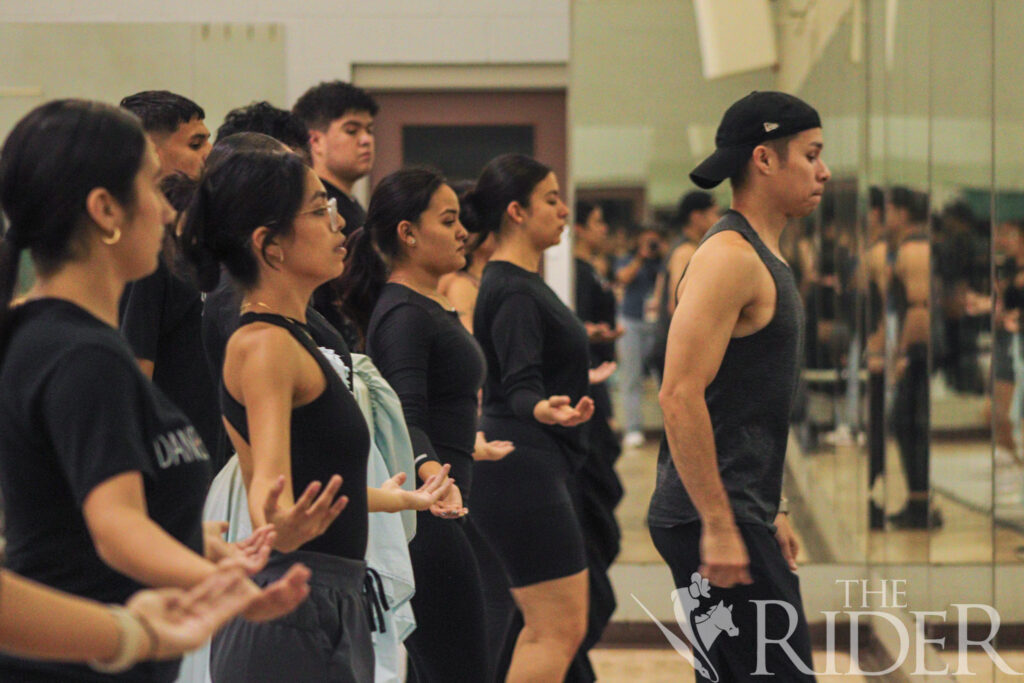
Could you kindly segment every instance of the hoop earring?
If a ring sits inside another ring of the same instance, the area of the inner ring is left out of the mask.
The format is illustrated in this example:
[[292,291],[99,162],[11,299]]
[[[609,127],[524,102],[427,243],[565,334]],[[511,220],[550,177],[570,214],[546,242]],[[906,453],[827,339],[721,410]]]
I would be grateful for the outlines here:
[[119,242],[122,235],[121,231],[119,227],[115,227],[114,231],[110,236],[104,233],[101,237],[101,242],[106,245],[113,245]]

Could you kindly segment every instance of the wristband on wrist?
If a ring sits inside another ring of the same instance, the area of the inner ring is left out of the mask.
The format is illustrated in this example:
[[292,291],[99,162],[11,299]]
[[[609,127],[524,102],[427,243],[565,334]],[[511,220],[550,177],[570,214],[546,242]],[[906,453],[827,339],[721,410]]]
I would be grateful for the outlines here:
[[789,507],[788,500],[784,495],[780,501],[778,509],[779,514],[789,514]]
[[[125,608],[119,605],[110,605],[107,610],[117,623],[119,634],[118,650],[114,657],[108,661],[91,660],[88,665],[95,670],[104,673],[118,673],[128,670],[139,661],[138,655],[140,642],[148,637],[146,628],[139,619]],[[155,648],[155,641],[150,639],[150,654]]]

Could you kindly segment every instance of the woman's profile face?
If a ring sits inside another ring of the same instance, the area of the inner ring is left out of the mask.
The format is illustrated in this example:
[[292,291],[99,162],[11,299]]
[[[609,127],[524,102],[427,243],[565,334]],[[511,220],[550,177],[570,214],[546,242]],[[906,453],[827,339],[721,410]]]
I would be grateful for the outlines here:
[[123,276],[129,281],[141,278],[151,273],[156,269],[165,234],[165,227],[174,220],[175,213],[159,187],[160,164],[152,143],[148,139],[141,166],[134,179],[134,204],[130,207],[121,207],[125,210],[126,220],[120,241],[112,247],[118,250],[119,260],[122,264]]
[[542,250],[559,243],[569,215],[569,210],[561,197],[557,178],[552,171],[532,190],[526,210],[526,220],[523,226],[535,246]]
[[307,169],[302,203],[293,221],[291,232],[279,240],[284,259],[279,268],[286,269],[302,279],[311,281],[318,285],[336,278],[342,274],[347,251],[344,246],[346,238],[342,231],[343,222],[335,220],[324,186],[312,169]]
[[462,225],[459,219],[460,206],[457,196],[450,186],[442,184],[433,194],[427,208],[411,228],[409,233],[417,239],[415,245],[405,244],[405,253],[409,261],[433,274],[438,276],[459,270],[465,265],[466,259],[465,255],[468,232]]

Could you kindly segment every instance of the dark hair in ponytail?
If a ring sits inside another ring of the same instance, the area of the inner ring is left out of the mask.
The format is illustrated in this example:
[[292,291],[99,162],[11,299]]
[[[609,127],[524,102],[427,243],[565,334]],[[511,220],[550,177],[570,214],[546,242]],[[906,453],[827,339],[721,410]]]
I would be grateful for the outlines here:
[[461,195],[461,222],[469,232],[480,233],[480,241],[484,240],[490,232],[498,233],[508,205],[516,201],[524,207],[528,206],[531,193],[552,171],[549,167],[528,156],[520,154],[507,154],[492,159],[483,169],[474,187]]
[[247,290],[255,286],[259,279],[259,263],[250,246],[251,235],[258,227],[265,226],[271,231],[260,257],[273,268],[265,252],[271,238],[289,234],[304,197],[307,168],[297,154],[280,150],[240,149],[206,171],[186,212],[181,241],[183,252],[194,267],[200,289],[210,291],[216,287],[220,275],[219,264],[223,264],[240,287]]
[[38,272],[44,275],[52,273],[75,255],[80,236],[89,222],[85,201],[92,190],[103,187],[130,212],[136,201],[134,183],[146,150],[146,138],[138,119],[129,112],[107,104],[83,100],[67,99],[52,101],[35,108],[15,125],[0,151],[0,205],[10,224],[0,248],[0,353],[7,342],[10,303],[18,277],[18,264],[21,250],[29,249]]
[[345,270],[338,282],[342,313],[358,326],[361,336],[365,336],[373,309],[386,282],[391,265],[401,252],[396,227],[402,221],[418,222],[427,209],[434,194],[446,181],[438,172],[423,168],[410,168],[397,171],[384,178],[376,187],[370,201],[364,226],[350,237],[349,255]]

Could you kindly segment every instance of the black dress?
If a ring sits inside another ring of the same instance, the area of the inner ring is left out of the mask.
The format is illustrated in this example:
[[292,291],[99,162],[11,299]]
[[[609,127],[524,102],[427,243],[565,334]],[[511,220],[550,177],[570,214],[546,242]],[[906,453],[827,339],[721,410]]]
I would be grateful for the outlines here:
[[567,483],[585,457],[581,428],[543,425],[533,417],[533,406],[552,395],[567,395],[574,404],[588,392],[588,339],[583,325],[538,275],[505,261],[491,261],[484,270],[474,316],[474,332],[487,359],[488,375],[484,387],[482,428],[489,438],[514,441],[516,450],[501,461],[477,463],[470,506],[482,535],[490,541],[505,566],[514,588],[576,574],[586,568],[583,540]]
[[[367,340],[368,353],[401,400],[418,465],[430,458],[451,465],[451,473],[465,500],[470,496],[477,417],[477,398],[485,368],[480,347],[462,325],[455,311],[445,311],[437,302],[397,283],[386,284],[369,321]],[[417,534],[409,546],[417,590],[411,601],[418,627],[405,642],[415,671],[410,681],[446,683],[450,681],[486,681],[488,670],[484,601],[479,567],[466,530],[468,519],[448,520],[436,517],[428,510],[417,514]]]

